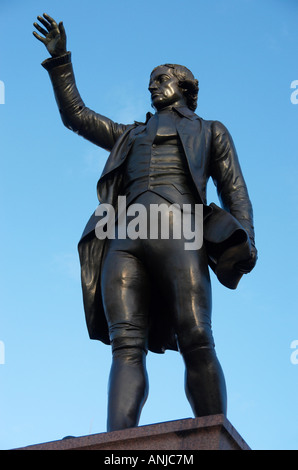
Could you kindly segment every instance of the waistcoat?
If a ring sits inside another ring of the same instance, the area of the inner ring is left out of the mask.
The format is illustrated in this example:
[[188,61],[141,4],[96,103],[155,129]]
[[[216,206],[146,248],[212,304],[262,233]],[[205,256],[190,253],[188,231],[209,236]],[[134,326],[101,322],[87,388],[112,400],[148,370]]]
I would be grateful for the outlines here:
[[122,192],[127,198],[127,204],[129,204],[144,192],[149,191],[159,195],[171,203],[185,204],[194,202],[193,194],[194,190],[183,148],[176,130],[175,118],[172,110],[154,115],[149,121],[144,131],[137,135],[127,160],[124,178],[125,184]]

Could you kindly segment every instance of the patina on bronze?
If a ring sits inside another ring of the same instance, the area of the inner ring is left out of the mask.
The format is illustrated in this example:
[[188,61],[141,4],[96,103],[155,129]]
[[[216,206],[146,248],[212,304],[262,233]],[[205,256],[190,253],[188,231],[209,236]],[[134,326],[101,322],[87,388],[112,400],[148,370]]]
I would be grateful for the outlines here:
[[[149,90],[155,114],[147,113],[145,122],[137,122],[127,125],[116,123],[86,107],[77,90],[63,23],[58,24],[46,13],[34,25],[38,32],[33,33],[46,47],[52,57],[41,63],[49,73],[62,120],[66,127],[110,152],[97,187],[99,203],[112,204],[116,209],[118,195],[127,196],[127,206],[137,202],[148,208],[153,204],[189,204],[193,209],[196,204],[204,204],[204,244],[199,250],[185,251],[184,239],[113,239],[99,240],[95,233],[97,218],[95,213],[90,217],[78,246],[79,251],[84,305],[89,336],[111,345],[113,358],[109,381],[108,404],[108,431],[137,426],[142,408],[148,395],[148,379],[146,369],[146,355],[149,350],[160,353],[168,349],[179,350],[185,362],[185,387],[188,400],[196,417],[218,414],[226,415],[227,403],[225,379],[215,351],[211,325],[211,293],[209,266],[215,272],[220,282],[229,288],[235,289],[242,275],[252,271],[257,259],[257,252],[255,248],[252,207],[232,139],[226,127],[218,121],[207,121],[194,114],[197,104],[198,82],[186,67],[174,64],[163,64],[153,70],[150,77]],[[210,176],[216,186],[222,207],[213,204],[207,205],[206,188]]]

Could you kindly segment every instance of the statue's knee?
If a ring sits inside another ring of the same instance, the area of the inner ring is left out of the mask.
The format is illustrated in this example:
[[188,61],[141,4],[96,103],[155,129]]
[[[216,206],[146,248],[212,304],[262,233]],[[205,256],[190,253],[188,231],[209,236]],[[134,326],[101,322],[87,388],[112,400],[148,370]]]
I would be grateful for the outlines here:
[[177,336],[178,346],[181,353],[186,353],[189,351],[200,348],[205,348],[214,349],[214,341],[212,331],[209,326],[203,327],[198,327],[190,331],[185,331],[181,334]]
[[114,357],[119,356],[132,358],[133,357],[142,356],[144,353],[147,354],[148,350],[145,338],[125,337],[115,337],[111,342],[112,348],[112,352]]
[[119,350],[133,349],[142,350],[147,353],[148,349],[147,344],[147,330],[145,321],[143,325],[130,322],[117,322],[109,325],[109,336],[113,354]]

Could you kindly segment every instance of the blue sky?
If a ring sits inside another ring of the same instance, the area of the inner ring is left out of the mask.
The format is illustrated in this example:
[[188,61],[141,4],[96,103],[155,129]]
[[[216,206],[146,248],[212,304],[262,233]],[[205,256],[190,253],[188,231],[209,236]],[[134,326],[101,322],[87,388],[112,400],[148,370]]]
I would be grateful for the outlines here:
[[[295,0],[166,0],[146,2],[134,0],[88,1],[66,0],[1,0],[0,13],[0,79],[5,85],[5,104],[0,105],[1,140],[0,203],[2,229],[0,233],[1,256],[0,341],[5,350],[0,361],[0,449],[6,449],[59,439],[67,435],[79,436],[106,431],[107,382],[111,360],[110,348],[88,338],[83,312],[77,244],[87,220],[97,205],[96,184],[108,154],[65,128],[60,119],[47,73],[39,64],[49,56],[44,46],[32,36],[33,22],[43,11],[64,22],[79,90],[87,106],[119,122],[127,123],[143,119],[150,106],[148,83],[150,72],[157,65],[167,62],[181,63],[191,69],[201,84],[197,114],[206,119],[220,120],[228,127],[234,139],[254,207],[256,236],[259,259],[256,269],[243,279],[235,292],[225,289],[212,275],[213,295],[213,327],[217,350],[226,378],[228,393],[228,419],[253,449],[297,449],[298,413],[298,364],[291,362],[291,343],[298,339],[297,293],[297,157],[298,105],[291,103],[291,83],[297,79],[298,5]],[[183,363],[178,353],[168,352],[164,355],[148,354],[150,393],[142,414],[140,425],[193,417],[184,393]],[[211,182],[207,199],[218,202]]]

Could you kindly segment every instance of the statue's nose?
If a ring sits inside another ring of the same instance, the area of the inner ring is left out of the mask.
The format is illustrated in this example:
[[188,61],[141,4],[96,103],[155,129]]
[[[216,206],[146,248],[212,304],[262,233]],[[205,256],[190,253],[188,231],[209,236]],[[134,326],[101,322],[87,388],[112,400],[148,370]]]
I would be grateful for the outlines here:
[[148,89],[151,94],[152,92],[157,90],[157,87],[156,82],[152,82],[151,84],[150,82]]

